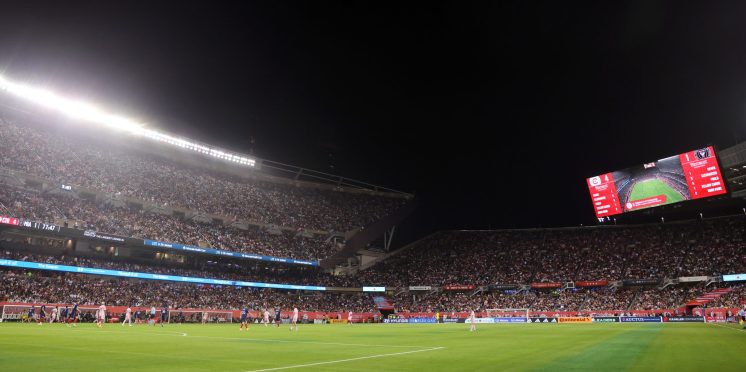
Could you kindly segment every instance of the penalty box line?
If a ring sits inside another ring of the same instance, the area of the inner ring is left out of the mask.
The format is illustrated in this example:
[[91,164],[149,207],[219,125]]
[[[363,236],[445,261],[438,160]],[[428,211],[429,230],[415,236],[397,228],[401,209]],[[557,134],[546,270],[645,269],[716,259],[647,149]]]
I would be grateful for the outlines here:
[[444,347],[436,347],[432,348],[417,350],[403,352],[380,354],[359,357],[312,363],[302,364],[271,368],[262,369],[246,371],[247,372],[260,372],[282,370],[317,366],[355,361],[360,360],[396,356],[432,351],[444,349]]

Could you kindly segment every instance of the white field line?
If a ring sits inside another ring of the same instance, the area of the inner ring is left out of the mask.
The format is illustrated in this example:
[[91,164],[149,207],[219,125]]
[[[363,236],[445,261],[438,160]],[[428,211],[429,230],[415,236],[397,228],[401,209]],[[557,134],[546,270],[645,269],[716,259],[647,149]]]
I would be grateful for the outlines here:
[[309,367],[347,362],[361,360],[394,356],[418,353],[423,352],[433,351],[442,349],[445,347],[436,347],[432,348],[402,352],[394,353],[379,354],[367,356],[320,362],[287,366],[263,369],[254,370],[246,371],[249,372],[260,372],[281,370],[299,368]]

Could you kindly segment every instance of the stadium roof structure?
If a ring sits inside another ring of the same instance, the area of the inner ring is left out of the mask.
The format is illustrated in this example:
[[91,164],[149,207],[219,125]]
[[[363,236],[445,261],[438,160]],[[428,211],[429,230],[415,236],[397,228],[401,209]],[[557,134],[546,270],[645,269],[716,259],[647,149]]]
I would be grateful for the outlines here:
[[261,158],[215,146],[206,143],[154,129],[142,122],[111,113],[87,102],[66,98],[52,91],[12,81],[0,75],[0,92],[4,92],[6,97],[17,98],[15,103],[6,102],[2,107],[28,113],[26,105],[21,109],[18,104],[29,103],[40,108],[45,108],[57,114],[76,120],[89,123],[99,127],[105,127],[152,140],[165,145],[196,153],[206,157],[220,160],[245,169],[259,170],[269,175],[292,179],[297,182],[307,182],[331,185],[345,191],[353,190],[383,193],[393,196],[412,198],[412,194],[354,179]]
[[746,199],[746,142],[742,142],[734,146],[723,149],[718,153],[722,167],[723,176],[726,180],[728,189],[733,197],[738,197]]

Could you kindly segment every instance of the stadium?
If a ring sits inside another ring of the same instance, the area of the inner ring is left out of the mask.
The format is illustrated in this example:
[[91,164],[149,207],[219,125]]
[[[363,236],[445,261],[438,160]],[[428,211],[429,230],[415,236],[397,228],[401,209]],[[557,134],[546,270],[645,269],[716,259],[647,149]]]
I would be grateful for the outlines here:
[[[742,370],[746,357],[746,203],[746,141],[729,137],[714,144],[697,136],[637,154],[643,144],[616,147],[614,156],[567,163],[568,156],[538,147],[517,153],[510,144],[495,146],[495,164],[470,154],[475,142],[447,149],[454,157],[443,161],[443,150],[408,141],[379,147],[373,158],[354,159],[352,171],[376,167],[417,179],[415,170],[386,162],[385,152],[412,157],[433,176],[422,194],[313,168],[312,158],[298,166],[236,148],[230,140],[241,133],[215,138],[220,123],[203,123],[203,138],[189,128],[118,111],[104,97],[87,99],[19,73],[7,64],[0,72],[0,335],[0,365],[3,371],[173,370],[266,371],[295,370],[337,371],[650,370]],[[569,188],[584,201],[568,211],[559,200]],[[354,148],[369,146],[364,134],[343,136]],[[502,216],[487,228],[473,221],[474,216]],[[296,150],[290,145],[273,149],[280,159]],[[280,143],[292,143],[299,134],[279,132]],[[576,208],[589,223],[569,223]],[[513,141],[542,141],[520,132]],[[421,228],[430,219],[442,220],[438,227]],[[536,185],[515,186],[538,174]],[[556,176],[555,169],[583,177]],[[475,194],[468,199],[454,199],[457,193]],[[469,162],[480,162],[471,174]],[[600,174],[614,166],[623,170]],[[346,91],[334,99],[345,102]],[[426,143],[426,132],[416,137]]]

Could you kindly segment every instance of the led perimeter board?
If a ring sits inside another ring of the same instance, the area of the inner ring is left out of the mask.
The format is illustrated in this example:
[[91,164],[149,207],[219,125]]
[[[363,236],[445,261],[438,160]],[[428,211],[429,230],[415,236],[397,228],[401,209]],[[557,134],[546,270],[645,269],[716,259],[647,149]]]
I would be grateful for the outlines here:
[[606,217],[640,209],[725,194],[726,190],[713,147],[704,148],[618,171],[607,173],[586,179],[596,216],[600,220]]

